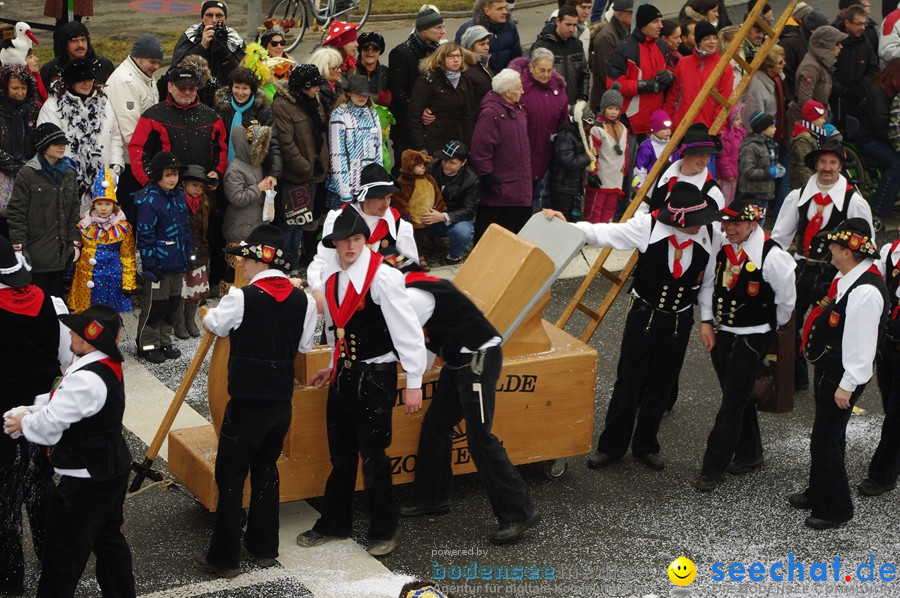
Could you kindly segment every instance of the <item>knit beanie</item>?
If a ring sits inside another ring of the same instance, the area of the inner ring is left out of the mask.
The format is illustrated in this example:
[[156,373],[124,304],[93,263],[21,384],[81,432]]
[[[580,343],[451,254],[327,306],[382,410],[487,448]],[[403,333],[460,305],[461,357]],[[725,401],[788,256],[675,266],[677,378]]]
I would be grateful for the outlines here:
[[623,102],[623,97],[619,91],[621,87],[618,82],[614,82],[610,88],[602,94],[600,105],[600,111],[601,115],[605,111],[607,107],[614,106],[621,109]]
[[471,50],[472,45],[479,41],[492,36],[492,34],[484,27],[480,25],[473,25],[467,29],[462,35],[460,39],[460,44],[464,49]]
[[809,31],[813,31],[817,28],[828,24],[829,22],[827,16],[821,8],[815,8],[804,18],[803,27]]
[[802,106],[801,117],[803,120],[811,123],[825,115],[826,111],[823,104],[814,100],[809,100]]
[[706,20],[702,20],[695,25],[694,34],[694,38],[697,44],[703,39],[709,36],[717,36],[717,30],[715,25]]
[[440,13],[433,9],[430,8],[418,13],[415,23],[416,32],[421,31],[443,24],[444,20]]
[[149,34],[144,34],[137,39],[134,44],[130,54],[131,58],[141,58],[163,60],[163,50],[159,41],[153,36]]
[[226,3],[219,0],[206,0],[201,6],[201,17],[203,16],[208,8],[214,7],[221,8],[227,19],[228,12]]
[[754,133],[761,133],[776,123],[773,116],[767,113],[758,110],[751,115],[749,121],[751,128]]
[[796,21],[800,21],[805,19],[810,13],[813,10],[811,6],[805,2],[801,2],[803,1],[797,3],[793,12],[792,16]]
[[666,111],[659,109],[653,112],[650,117],[650,129],[651,133],[654,133],[664,129],[670,129],[672,124],[670,117]]
[[634,18],[636,30],[640,30],[648,24],[657,19],[661,19],[663,15],[661,13],[658,8],[650,4],[643,4],[638,7]]
[[41,124],[35,129],[34,140],[36,152],[40,155],[49,145],[60,144],[68,145],[68,140],[64,132],[56,125],[50,122],[46,122]]

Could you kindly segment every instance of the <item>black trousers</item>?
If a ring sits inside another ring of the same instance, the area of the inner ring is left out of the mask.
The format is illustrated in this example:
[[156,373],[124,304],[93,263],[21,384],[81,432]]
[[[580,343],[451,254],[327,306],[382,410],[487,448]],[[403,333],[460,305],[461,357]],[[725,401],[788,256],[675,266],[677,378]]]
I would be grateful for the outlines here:
[[474,228],[473,245],[476,245],[490,224],[494,223],[512,232],[517,234],[528,221],[533,213],[531,205],[525,206],[477,206]]
[[[469,365],[456,369],[445,365],[441,371],[434,397],[423,421],[417,455],[413,503],[422,506],[441,506],[449,503],[452,480],[452,450],[453,428],[464,417],[468,449],[478,470],[480,480],[496,517],[501,523],[520,522],[525,520],[534,512],[535,506],[528,488],[518,471],[511,463],[504,448],[491,430],[494,415],[497,383],[502,367],[502,349],[498,346],[486,350],[484,354],[484,367],[480,376],[476,376]],[[472,389],[474,382],[480,382],[482,390],[480,403],[479,394]],[[483,402],[484,422],[482,418],[481,402]]]
[[762,446],[756,406],[752,399],[752,390],[771,340],[772,332],[757,334],[738,335],[731,332],[719,330],[716,334],[716,343],[711,353],[712,363],[722,390],[722,402],[707,442],[701,474],[716,479],[723,477],[732,455],[737,462],[753,463],[762,457]]
[[800,353],[802,338],[802,333],[806,319],[806,314],[818,298],[812,299],[817,295],[816,288],[822,285],[827,285],[822,291],[823,296],[827,291],[827,287],[838,273],[832,264],[823,262],[809,263],[805,260],[797,262],[796,277],[796,301],[795,308],[797,325],[795,335],[795,383],[808,382],[809,378],[808,365],[806,360]]
[[44,447],[31,444],[21,437],[15,440],[3,433],[0,437],[0,592],[21,588],[24,581],[24,554],[22,544],[23,527],[22,522],[22,506],[26,507],[35,552],[40,559],[44,541],[44,529],[49,496],[53,492],[52,469],[47,459]]
[[657,435],[662,415],[669,405],[672,387],[677,382],[683,363],[693,323],[693,308],[677,313],[662,312],[651,307],[639,298],[634,298],[627,317],[621,345],[616,380],[606,417],[605,429],[600,436],[597,450],[615,458],[625,454],[630,443],[635,455],[655,454],[660,451]]
[[96,556],[96,576],[103,598],[129,598],[135,596],[131,551],[121,530],[123,522],[123,505],[129,476],[128,472],[106,481],[62,476],[51,499],[46,521],[46,536],[42,560],[42,569],[37,595],[41,598],[72,597],[91,553]]
[[876,482],[887,485],[896,483],[900,469],[900,341],[884,337],[876,357],[876,375],[885,414],[880,441],[869,466],[868,477]]
[[845,464],[846,427],[852,413],[852,409],[865,389],[865,384],[858,386],[851,396],[849,409],[838,408],[833,397],[843,374],[842,370],[814,369],[816,408],[810,443],[811,462],[808,488],[805,492],[812,507],[812,516],[825,520],[842,521],[852,518],[854,511]]
[[361,364],[350,370],[340,365],[336,380],[329,390],[326,409],[327,432],[332,470],[326,483],[322,515],[313,528],[317,533],[341,537],[349,537],[352,530],[352,507],[359,460],[361,455],[363,476],[370,518],[369,537],[371,541],[388,540],[395,535],[398,525],[398,514],[393,500],[391,466],[385,450],[391,443],[392,415],[397,392],[396,362],[365,367]]
[[267,400],[232,398],[227,404],[219,440],[215,469],[215,478],[219,494],[213,531],[207,556],[209,562],[225,568],[237,568],[240,560],[240,541],[244,483],[249,471],[251,495],[245,542],[249,550],[256,556],[263,558],[274,558],[278,557],[280,487],[277,460],[282,451],[283,441],[291,422],[292,405],[290,400]]

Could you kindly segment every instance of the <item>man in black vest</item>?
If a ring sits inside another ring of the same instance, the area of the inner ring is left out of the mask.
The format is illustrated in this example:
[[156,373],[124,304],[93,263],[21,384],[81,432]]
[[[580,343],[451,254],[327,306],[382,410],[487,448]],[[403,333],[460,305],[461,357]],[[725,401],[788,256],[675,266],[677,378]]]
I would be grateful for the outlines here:
[[863,496],[878,496],[895,488],[900,470],[900,294],[900,239],[882,247],[878,266],[886,280],[890,303],[890,310],[883,337],[876,355],[876,378],[882,398],[882,403],[885,415],[879,444],[869,465],[867,478],[856,487]]
[[96,304],[78,314],[58,316],[70,330],[71,348],[76,357],[53,391],[36,397],[34,408],[5,417],[5,429],[8,434],[22,433],[29,442],[52,447],[49,459],[60,479],[47,513],[41,575],[37,593],[39,597],[73,596],[91,552],[95,554],[97,581],[104,596],[135,597],[131,552],[122,531],[123,507],[132,458],[122,434],[122,421],[125,405],[122,365],[123,358],[116,345],[120,324],[119,316],[113,308]]
[[402,517],[445,514],[449,509],[452,474],[450,464],[453,430],[460,419],[465,418],[467,444],[500,527],[489,536],[494,544],[504,544],[517,540],[541,518],[523,479],[510,461],[503,446],[491,430],[494,413],[497,383],[503,363],[500,335],[471,300],[448,281],[428,276],[421,272],[412,272],[406,275],[407,293],[426,334],[425,342],[428,350],[444,360],[434,397],[423,421],[416,460],[416,473],[412,502],[399,510]]
[[299,535],[296,542],[303,547],[318,546],[332,540],[349,537],[352,530],[353,498],[360,454],[370,518],[368,553],[374,556],[389,555],[397,546],[398,516],[393,500],[391,466],[385,450],[391,443],[392,416],[397,394],[397,360],[406,372],[405,413],[417,413],[422,403],[421,383],[426,367],[426,352],[422,330],[410,303],[400,271],[385,264],[382,255],[365,246],[371,230],[357,209],[347,208],[335,219],[331,232],[323,238],[323,244],[334,249],[334,254],[323,270],[326,336],[332,348],[332,366],[316,373],[309,382],[318,386],[329,385],[326,416],[329,448],[332,470],[326,483],[322,515],[313,528]]
[[243,487],[249,471],[251,483],[251,500],[244,541],[245,549],[260,566],[272,566],[278,556],[279,506],[279,481],[276,463],[291,421],[294,380],[294,362],[298,351],[306,353],[312,349],[317,315],[315,304],[306,294],[295,288],[283,272],[291,267],[284,259],[283,234],[274,225],[264,224],[252,229],[245,242],[224,251],[241,257],[240,266],[247,285],[241,288],[233,287],[204,318],[205,328],[218,336],[231,338],[228,368],[228,393],[231,398],[227,405],[220,435],[215,470],[215,478],[219,494],[210,548],[194,555],[195,568],[224,577],[235,577],[239,572]]
[[789,502],[795,508],[813,510],[804,523],[812,529],[826,529],[838,526],[852,518],[854,512],[845,465],[846,427],[855,404],[871,378],[876,350],[890,304],[885,283],[874,261],[879,255],[872,236],[869,222],[861,218],[851,218],[841,223],[822,240],[828,240],[832,263],[838,271],[827,293],[812,310],[804,326],[802,348],[806,360],[815,365],[815,412],[810,448],[811,457],[809,483],[805,491],[789,496]]
[[[792,190],[786,197],[772,230],[771,238],[787,251],[795,243],[794,259],[798,262],[796,274],[797,296],[796,300],[797,322],[802,321],[813,302],[811,296],[813,289],[819,285],[829,283],[837,272],[829,261],[827,249],[822,243],[812,242],[820,231],[829,231],[847,218],[863,218],[869,223],[873,239],[872,216],[869,204],[841,174],[844,161],[844,148],[838,141],[827,141],[822,148],[811,152],[804,159],[806,166],[817,171],[802,188]],[[807,362],[799,354],[800,338],[799,328],[795,343],[799,353],[795,358],[795,390],[805,390],[809,385]]]
[[[30,269],[21,253],[15,253],[7,238],[0,236],[0,326],[7,336],[6,342],[0,343],[0,377],[3,381],[3,391],[0,397],[0,412],[4,413],[20,405],[32,405],[35,396],[51,390],[54,380],[61,374],[61,364],[68,364],[71,358],[68,333],[56,317],[58,313],[68,313],[63,300],[46,293],[31,283]],[[47,499],[52,491],[52,471],[44,448],[30,443],[21,437],[16,440],[0,433],[0,593],[18,594],[24,591],[24,555],[22,545],[22,507],[24,503],[28,514],[35,552],[40,559],[44,536],[43,522],[46,515]]]
[[694,487],[701,492],[711,491],[721,482],[725,473],[743,474],[762,464],[763,454],[756,407],[751,395],[756,378],[769,348],[774,331],[788,322],[793,311],[796,294],[794,277],[795,263],[792,257],[766,236],[759,222],[765,215],[754,194],[742,193],[718,214],[725,235],[716,235],[716,275],[712,297],[701,295],[700,300],[708,303],[702,307],[713,312],[714,320],[703,320],[700,330],[701,340],[710,356],[722,390],[722,402],[708,440],[700,477]]
[[[681,371],[693,322],[693,306],[699,294],[712,292],[715,260],[711,259],[712,245],[709,225],[717,218],[718,209],[714,201],[689,182],[678,181],[673,186],[661,208],[653,213],[638,212],[628,222],[601,224],[579,222],[572,224],[585,232],[589,245],[624,250],[639,250],[641,254],[634,272],[631,307],[627,317],[622,340],[616,381],[607,414],[605,428],[598,441],[597,452],[589,457],[588,466],[595,469],[605,467],[620,459],[631,445],[633,454],[651,469],[660,470],[665,467],[657,437],[660,421],[670,401],[671,390]],[[545,216],[565,218],[560,212],[544,209]],[[700,310],[703,321],[713,318],[709,308]]]

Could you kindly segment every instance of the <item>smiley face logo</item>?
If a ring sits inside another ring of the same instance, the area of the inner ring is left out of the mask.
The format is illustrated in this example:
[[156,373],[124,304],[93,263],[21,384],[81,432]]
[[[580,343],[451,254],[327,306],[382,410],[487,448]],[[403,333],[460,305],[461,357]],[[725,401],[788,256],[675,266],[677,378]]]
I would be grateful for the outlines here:
[[686,586],[692,583],[696,575],[696,568],[693,562],[684,556],[680,556],[671,563],[667,570],[668,575],[673,584],[680,586]]

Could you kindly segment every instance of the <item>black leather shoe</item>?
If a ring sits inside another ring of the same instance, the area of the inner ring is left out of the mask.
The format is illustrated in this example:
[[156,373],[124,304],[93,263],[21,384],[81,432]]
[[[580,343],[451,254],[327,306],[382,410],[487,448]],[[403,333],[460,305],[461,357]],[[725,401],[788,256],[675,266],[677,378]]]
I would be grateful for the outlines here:
[[241,542],[244,549],[251,558],[259,567],[266,568],[274,566],[277,562],[276,557],[262,557],[257,554],[247,546],[245,537]]
[[411,504],[400,507],[399,514],[401,517],[410,518],[425,516],[439,516],[449,513],[450,509],[449,503],[444,505],[434,506],[422,506]]
[[695,489],[700,492],[709,492],[715,489],[721,482],[721,478],[714,478],[709,476],[701,475],[696,481],[694,485]]
[[181,351],[175,347],[169,346],[167,347],[163,347],[161,351],[163,355],[164,355],[166,359],[178,359],[181,355]]
[[805,519],[805,525],[810,528],[820,530],[836,528],[850,519],[840,520],[826,520],[810,516]]
[[661,470],[665,468],[665,460],[657,453],[651,453],[643,455],[635,455],[637,459],[644,463],[645,465],[654,470]]
[[162,351],[158,349],[155,349],[147,351],[138,351],[138,357],[147,361],[154,364],[160,364],[165,362],[166,358]]
[[801,510],[807,510],[812,508],[812,507],[806,494],[804,493],[796,493],[789,496],[788,499],[789,503],[793,508]]
[[867,496],[879,496],[887,492],[894,490],[896,486],[896,482],[889,484],[882,484],[870,478],[868,478],[858,484],[857,488],[860,494]]
[[589,455],[587,466],[592,469],[599,469],[604,468],[622,458],[620,457],[613,457],[605,453],[600,452]]
[[345,539],[342,537],[331,536],[319,533],[312,529],[309,530],[298,535],[296,539],[298,545],[304,547],[313,547],[321,545],[334,540]]
[[764,461],[762,457],[752,462],[748,462],[736,460],[732,461],[727,468],[727,472],[734,475],[743,475],[762,465]]
[[219,577],[228,578],[233,578],[240,574],[240,568],[227,568],[216,565],[209,562],[205,551],[200,551],[195,553],[193,559],[193,566],[197,569],[204,572],[214,574]]
[[539,511],[536,509],[525,521],[502,524],[491,534],[490,539],[491,542],[498,545],[510,543],[520,539],[527,529],[535,524],[540,520],[541,516]]

